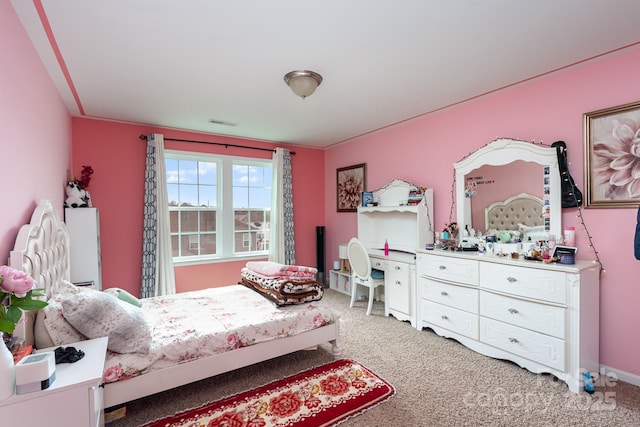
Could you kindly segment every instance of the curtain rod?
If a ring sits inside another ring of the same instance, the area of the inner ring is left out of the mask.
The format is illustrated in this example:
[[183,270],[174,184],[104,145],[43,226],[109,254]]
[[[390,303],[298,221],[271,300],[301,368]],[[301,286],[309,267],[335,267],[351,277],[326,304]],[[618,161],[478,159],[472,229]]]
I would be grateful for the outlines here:
[[[233,147],[238,148],[242,148],[255,150],[275,152],[275,149],[270,149],[266,148],[256,147],[242,145],[225,143],[213,142],[193,140],[177,139],[173,138],[164,138],[165,141],[187,142],[223,146],[226,148]],[[140,135],[139,138],[146,141],[147,139],[147,135]],[[291,151],[290,154],[295,156],[296,152],[295,151]]]

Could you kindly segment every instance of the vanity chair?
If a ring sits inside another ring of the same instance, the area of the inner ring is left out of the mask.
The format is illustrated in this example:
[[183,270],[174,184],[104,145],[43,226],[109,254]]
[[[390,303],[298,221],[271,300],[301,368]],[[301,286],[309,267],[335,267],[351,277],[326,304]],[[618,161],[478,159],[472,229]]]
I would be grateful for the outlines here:
[[348,255],[348,259],[351,266],[352,276],[352,290],[350,307],[353,307],[357,297],[358,286],[364,286],[369,288],[368,306],[366,314],[370,315],[372,308],[374,299],[378,300],[377,287],[384,285],[384,272],[372,269],[371,262],[367,250],[360,240],[354,237],[349,242],[347,247]]

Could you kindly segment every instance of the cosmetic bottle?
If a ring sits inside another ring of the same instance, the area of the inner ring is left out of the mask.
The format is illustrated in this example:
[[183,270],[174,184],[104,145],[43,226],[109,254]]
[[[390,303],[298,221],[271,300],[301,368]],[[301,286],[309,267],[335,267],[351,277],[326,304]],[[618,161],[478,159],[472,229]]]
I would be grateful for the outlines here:
[[388,242],[389,241],[385,240],[384,249],[384,255],[387,256],[389,255],[389,247]]

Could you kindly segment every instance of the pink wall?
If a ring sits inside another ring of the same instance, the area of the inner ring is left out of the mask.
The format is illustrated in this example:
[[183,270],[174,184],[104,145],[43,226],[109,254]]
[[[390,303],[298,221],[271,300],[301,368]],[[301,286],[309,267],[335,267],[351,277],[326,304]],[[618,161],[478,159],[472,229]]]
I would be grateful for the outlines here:
[[[583,190],[583,113],[640,100],[640,49],[637,48],[506,90],[366,136],[327,150],[325,160],[325,199],[328,259],[337,258],[337,245],[356,234],[356,213],[336,213],[335,198],[335,169],[345,165],[367,163],[368,189],[379,187],[394,178],[405,178],[418,184],[434,188],[435,222],[439,228],[448,222],[451,205],[452,164],[497,137],[509,137],[547,143],[563,139],[567,144],[571,175]],[[600,360],[602,364],[640,376],[640,341],[629,335],[630,325],[640,324],[640,313],[637,309],[640,292],[637,278],[640,274],[640,262],[633,257],[633,233],[636,222],[636,209],[583,209],[583,217],[606,272],[602,273],[600,320]],[[563,213],[563,224],[576,226],[580,258],[590,260],[596,259],[586,233],[577,217],[577,209],[566,209]]]
[[20,226],[28,222],[33,210],[40,199],[50,199],[62,215],[63,187],[70,161],[71,143],[71,119],[61,99],[9,1],[1,1],[0,6],[0,51],[2,55],[2,65],[0,69],[0,128],[3,132],[0,141],[0,150],[2,185],[2,207],[0,211],[0,264],[5,264],[12,249]]
[[[180,131],[136,124],[126,124],[82,118],[73,118],[73,173],[78,175],[83,165],[90,165],[95,170],[89,189],[95,207],[99,208],[101,219],[101,239],[103,275],[103,288],[119,287],[139,295],[142,253],[141,248],[144,178],[144,166],[147,143],[139,139],[139,135],[153,132],[162,133],[168,138],[208,141],[272,148],[278,145],[260,142]],[[292,158],[292,173],[295,178],[293,189],[296,242],[296,263],[315,266],[315,227],[323,224],[324,208],[322,199],[317,196],[324,193],[322,175],[324,171],[323,154],[321,150],[281,145],[297,153]],[[176,285],[179,292],[238,283],[239,271],[247,261],[237,262],[224,262],[176,267]],[[269,152],[191,143],[165,141],[165,148],[265,158],[270,159],[273,154]]]

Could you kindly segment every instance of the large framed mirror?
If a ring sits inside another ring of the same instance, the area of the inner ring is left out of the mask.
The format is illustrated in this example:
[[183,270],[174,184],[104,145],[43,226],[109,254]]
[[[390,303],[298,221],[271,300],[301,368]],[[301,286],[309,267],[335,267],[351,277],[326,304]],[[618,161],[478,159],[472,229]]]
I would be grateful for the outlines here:
[[520,140],[502,138],[495,140],[474,152],[464,159],[454,164],[456,185],[455,184],[457,220],[460,230],[477,230],[485,233],[490,230],[512,230],[522,223],[526,229],[535,231],[539,235],[560,237],[562,231],[561,220],[561,190],[559,165],[555,148]]

